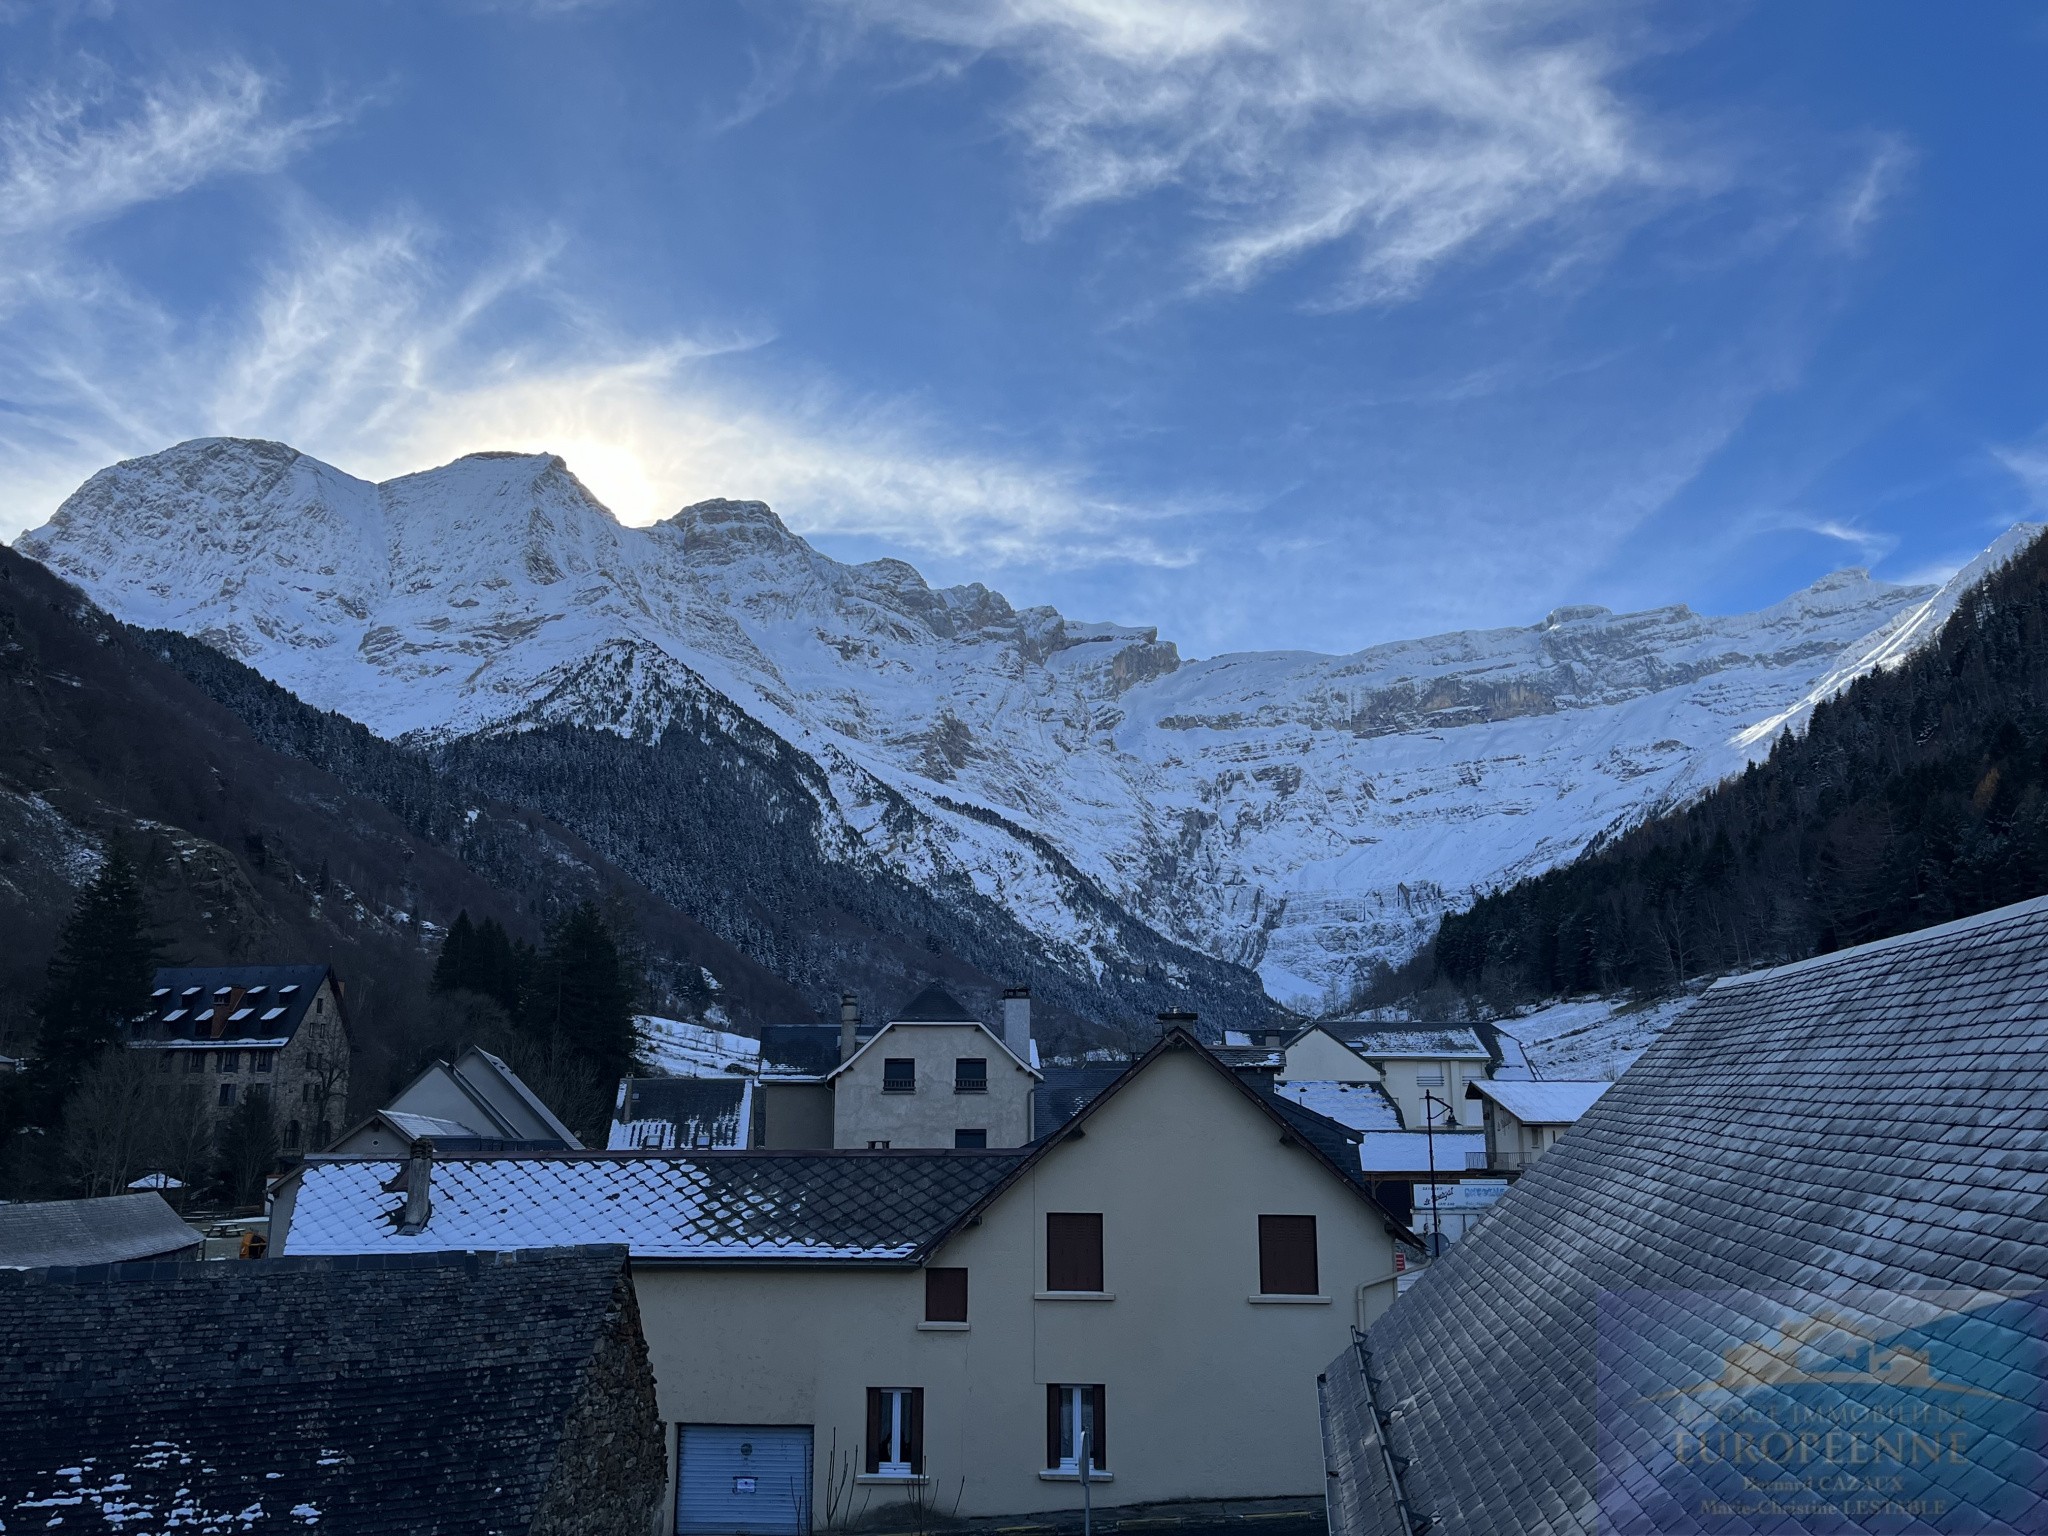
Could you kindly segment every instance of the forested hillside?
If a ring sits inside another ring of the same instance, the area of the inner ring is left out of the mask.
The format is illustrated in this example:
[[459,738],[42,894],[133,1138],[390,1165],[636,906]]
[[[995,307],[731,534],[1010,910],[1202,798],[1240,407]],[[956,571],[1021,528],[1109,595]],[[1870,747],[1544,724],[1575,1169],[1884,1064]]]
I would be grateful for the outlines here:
[[1576,993],[1660,989],[1692,977],[1797,959],[1978,912],[2048,891],[2048,540],[2036,541],[1965,596],[1936,641],[1894,670],[1871,674],[1816,710],[1805,733],[1780,740],[1768,759],[1687,808],[1637,827],[1572,863],[1482,899],[1470,911],[1443,919],[1433,947],[1436,977],[1501,1002]]

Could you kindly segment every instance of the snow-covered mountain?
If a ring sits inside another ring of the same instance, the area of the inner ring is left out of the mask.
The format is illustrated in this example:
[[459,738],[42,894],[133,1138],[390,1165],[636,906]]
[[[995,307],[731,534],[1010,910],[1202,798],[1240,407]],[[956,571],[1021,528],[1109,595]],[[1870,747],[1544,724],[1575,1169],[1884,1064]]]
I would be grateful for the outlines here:
[[914,876],[959,872],[1084,963],[1103,926],[1074,895],[1072,866],[1161,933],[1258,970],[1273,997],[1308,1006],[1373,960],[1405,957],[1449,902],[1568,858],[1600,834],[1696,792],[1755,757],[1819,699],[1932,635],[1965,585],[2037,530],[2019,527],[1944,588],[1894,586],[1845,570],[1757,614],[1706,618],[1681,606],[1628,615],[1566,607],[1534,626],[1460,632],[1341,656],[1255,652],[1186,663],[1154,630],[1071,622],[1050,608],[1018,609],[980,584],[935,590],[901,561],[846,565],[812,550],[760,502],[706,501],[647,528],[622,528],[555,457],[488,453],[374,486],[276,443],[204,439],[101,471],[17,547],[72,579],[123,620],[200,636],[301,696],[393,738],[444,738],[558,720],[654,740],[686,699],[743,711],[817,764],[829,789],[825,837]]

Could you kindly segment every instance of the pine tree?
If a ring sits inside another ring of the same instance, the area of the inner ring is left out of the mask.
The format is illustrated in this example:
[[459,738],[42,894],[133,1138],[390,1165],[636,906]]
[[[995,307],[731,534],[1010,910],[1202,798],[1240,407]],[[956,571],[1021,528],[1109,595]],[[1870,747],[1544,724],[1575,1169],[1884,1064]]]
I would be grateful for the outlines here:
[[157,957],[139,877],[123,846],[114,842],[96,879],[82,891],[61,933],[39,1002],[38,1072],[41,1076],[43,1113],[53,1122],[85,1069],[106,1050],[122,1043],[124,1026],[147,1010]]
[[471,980],[475,967],[476,932],[467,912],[464,908],[448,930],[435,965],[431,985],[434,992],[447,992],[460,989],[474,989]]
[[530,946],[516,943],[496,918],[487,918],[480,924],[473,924],[465,908],[450,927],[435,965],[431,986],[435,992],[470,991],[497,1001],[510,1017],[517,1014],[534,955]]
[[552,930],[536,962],[522,1013],[527,1029],[541,1041],[558,1044],[586,1061],[608,1081],[629,1073],[636,1045],[633,1005],[640,988],[633,967],[596,906],[587,901],[580,904]]

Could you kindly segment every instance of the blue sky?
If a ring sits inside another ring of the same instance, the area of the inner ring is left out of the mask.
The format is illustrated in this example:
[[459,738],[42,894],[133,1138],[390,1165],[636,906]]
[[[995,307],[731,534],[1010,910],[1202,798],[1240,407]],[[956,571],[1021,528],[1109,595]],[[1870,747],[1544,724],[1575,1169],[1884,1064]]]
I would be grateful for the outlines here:
[[1458,626],[1533,622],[1559,603],[1753,608],[1848,563],[1900,580],[1944,573],[2047,501],[2048,22],[2019,4],[1663,6],[1549,0],[829,0],[345,6],[0,4],[0,538],[37,524],[93,468],[194,435],[272,436],[375,479],[486,448],[554,449],[628,522],[711,495],[760,496],[832,554],[909,558],[937,583],[975,580],[1081,618],[1158,624],[1190,654],[1278,646],[1338,650]]

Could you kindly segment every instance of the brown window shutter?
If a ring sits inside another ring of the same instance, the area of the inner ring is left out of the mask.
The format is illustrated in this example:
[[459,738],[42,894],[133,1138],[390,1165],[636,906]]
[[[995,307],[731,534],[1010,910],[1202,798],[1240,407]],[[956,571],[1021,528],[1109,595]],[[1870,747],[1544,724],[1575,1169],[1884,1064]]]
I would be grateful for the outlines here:
[[1098,1384],[1090,1387],[1092,1415],[1090,1462],[1098,1469],[1107,1470],[1108,1464],[1106,1449],[1106,1389],[1104,1385]]
[[934,1268],[926,1268],[926,1291],[925,1320],[929,1322],[968,1322],[968,1270],[964,1268]]
[[1055,1469],[1060,1465],[1061,1435],[1060,1411],[1061,1407],[1061,1387],[1056,1384],[1047,1384],[1047,1437],[1045,1466],[1049,1469]]
[[922,1475],[924,1471],[923,1421],[924,1417],[924,1388],[912,1388],[907,1395],[907,1421],[904,1432],[904,1458],[908,1463],[913,1475]]
[[882,1389],[868,1388],[867,1393],[867,1423],[865,1472],[871,1475],[878,1473],[888,1448],[886,1444],[888,1428],[887,1402]]
[[1046,1289],[1050,1291],[1102,1291],[1104,1286],[1102,1214],[1098,1213],[1048,1213],[1046,1220],[1047,1268]]
[[1316,1295],[1319,1290],[1315,1216],[1309,1215],[1260,1215],[1259,1222],[1260,1292],[1269,1295]]

